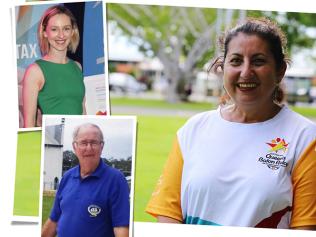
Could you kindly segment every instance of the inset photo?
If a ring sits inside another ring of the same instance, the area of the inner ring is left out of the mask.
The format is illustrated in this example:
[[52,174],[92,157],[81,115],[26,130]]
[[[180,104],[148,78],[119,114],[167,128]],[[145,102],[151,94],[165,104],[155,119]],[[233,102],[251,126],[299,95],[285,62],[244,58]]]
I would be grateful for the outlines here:
[[134,184],[133,180],[135,151],[136,127],[136,118],[131,116],[63,116],[43,115],[42,154],[42,197],[41,201],[42,207],[41,213],[42,221],[42,236],[127,236],[131,236],[133,205],[133,190]]
[[16,51],[19,106],[19,128],[42,127],[42,115],[47,114],[72,115],[106,115],[109,107],[108,96],[105,75],[104,25],[103,12],[104,4],[100,1],[87,2],[51,3],[47,4],[35,3],[15,7],[15,25]]

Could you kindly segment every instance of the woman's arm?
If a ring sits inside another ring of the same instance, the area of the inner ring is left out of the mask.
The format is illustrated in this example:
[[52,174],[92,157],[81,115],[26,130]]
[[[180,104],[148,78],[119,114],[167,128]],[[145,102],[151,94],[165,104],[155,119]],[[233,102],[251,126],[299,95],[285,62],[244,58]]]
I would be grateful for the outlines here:
[[36,124],[37,102],[38,94],[39,92],[42,88],[44,84],[44,78],[43,74],[41,70],[37,64],[31,64],[27,69],[24,75],[23,82],[22,96],[23,104],[23,109],[24,127],[34,127]]
[[83,98],[82,107],[82,114],[85,115],[87,114],[85,105],[86,101],[85,97]]
[[305,226],[295,227],[291,229],[302,230],[316,230],[316,226],[314,225],[310,226]]
[[[316,143],[316,139],[309,143],[298,160],[294,167],[292,172],[293,192],[293,199],[291,219],[291,226],[293,229],[306,230],[316,230],[316,177],[316,149],[315,151]],[[314,137],[315,132],[316,132],[313,128],[312,133]]]
[[174,141],[173,146],[163,170],[162,174],[158,180],[156,187],[147,206],[145,211],[150,214],[156,218],[158,222],[171,223],[182,223],[183,219],[183,215],[181,205],[181,187],[182,177],[183,163],[183,159],[179,143],[177,137]]
[[169,217],[163,216],[157,216],[157,222],[162,223],[174,223],[181,224],[181,223],[180,221]]

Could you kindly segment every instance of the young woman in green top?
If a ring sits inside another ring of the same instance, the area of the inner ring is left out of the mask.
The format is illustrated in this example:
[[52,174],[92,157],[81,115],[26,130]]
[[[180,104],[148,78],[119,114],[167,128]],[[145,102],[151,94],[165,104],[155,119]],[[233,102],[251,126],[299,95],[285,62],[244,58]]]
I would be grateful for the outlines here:
[[79,43],[79,33],[76,21],[69,9],[61,5],[57,5],[47,9],[41,18],[38,29],[38,38],[40,49],[42,54],[42,58],[29,66],[26,71],[23,80],[23,89],[22,93],[23,103],[23,107],[24,127],[28,127],[41,126],[41,122],[39,118],[38,114],[85,114],[85,91],[82,70],[80,63],[73,61],[67,57],[67,51],[75,52]]

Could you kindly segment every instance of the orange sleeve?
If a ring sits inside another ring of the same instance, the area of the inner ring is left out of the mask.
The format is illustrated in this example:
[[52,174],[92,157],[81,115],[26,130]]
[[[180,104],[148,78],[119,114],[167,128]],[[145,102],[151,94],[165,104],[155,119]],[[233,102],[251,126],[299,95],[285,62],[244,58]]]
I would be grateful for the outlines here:
[[160,216],[164,216],[172,218],[182,222],[183,220],[181,206],[181,184],[183,164],[183,159],[179,145],[178,141],[179,140],[175,139],[172,150],[169,155],[162,174],[159,179],[154,192],[153,192],[150,200],[146,208],[146,212],[154,216],[155,217]]
[[293,205],[291,223],[291,227],[296,227],[305,226],[316,225],[316,140],[314,140],[307,148],[303,153],[294,168],[292,176],[293,190]]

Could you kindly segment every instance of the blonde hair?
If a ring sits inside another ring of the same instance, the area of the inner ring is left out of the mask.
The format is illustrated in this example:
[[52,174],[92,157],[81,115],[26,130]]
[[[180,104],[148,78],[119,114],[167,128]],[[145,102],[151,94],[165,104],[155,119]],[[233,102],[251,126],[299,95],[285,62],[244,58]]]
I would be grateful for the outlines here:
[[47,25],[49,20],[54,16],[60,14],[64,14],[68,16],[70,18],[71,24],[73,31],[73,35],[70,42],[68,46],[68,50],[74,54],[79,44],[80,38],[80,37],[77,23],[75,18],[69,9],[62,5],[56,5],[47,9],[42,16],[39,24],[38,27],[37,35],[40,49],[42,56],[43,56],[48,53],[50,47],[47,38],[44,37],[44,33],[46,30]]

